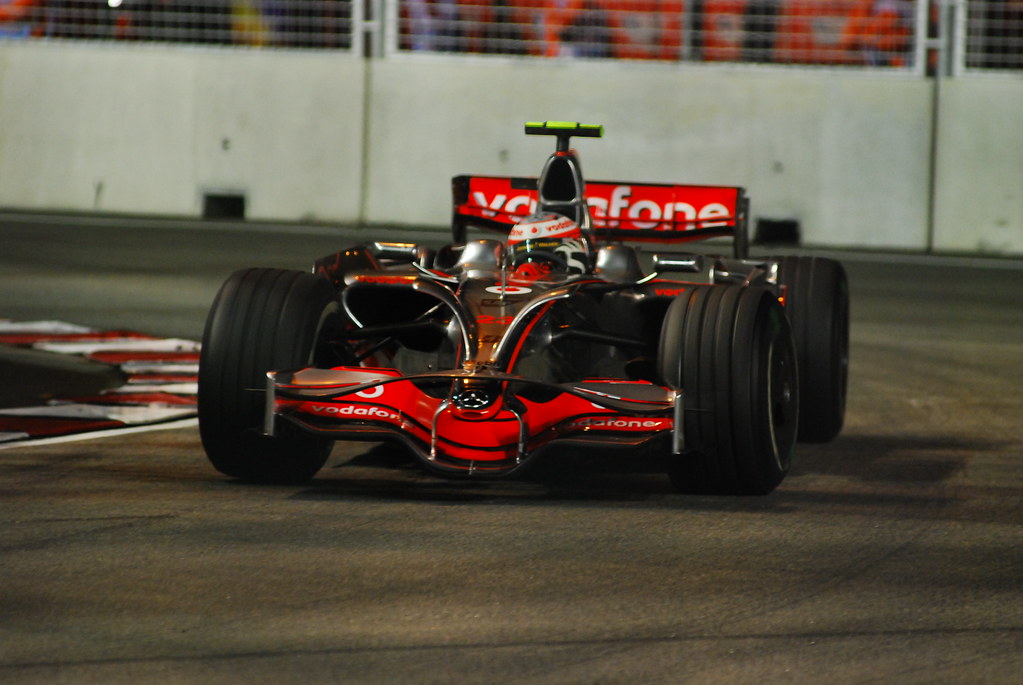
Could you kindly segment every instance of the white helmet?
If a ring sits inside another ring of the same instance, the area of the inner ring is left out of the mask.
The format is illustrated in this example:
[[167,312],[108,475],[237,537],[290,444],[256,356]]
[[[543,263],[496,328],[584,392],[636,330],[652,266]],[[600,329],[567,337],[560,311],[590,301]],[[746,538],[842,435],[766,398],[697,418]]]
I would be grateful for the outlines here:
[[508,243],[509,251],[515,268],[527,262],[545,264],[552,271],[581,274],[587,272],[588,252],[580,227],[572,220],[562,215],[554,213],[542,213],[528,216],[514,226],[509,234]]

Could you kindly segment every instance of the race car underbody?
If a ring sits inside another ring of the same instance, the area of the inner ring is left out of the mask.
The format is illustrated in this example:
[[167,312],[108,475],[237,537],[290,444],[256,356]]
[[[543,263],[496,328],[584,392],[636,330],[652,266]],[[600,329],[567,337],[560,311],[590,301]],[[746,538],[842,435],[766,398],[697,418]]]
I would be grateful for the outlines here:
[[[429,469],[449,476],[504,476],[518,473],[539,458],[558,458],[564,447],[609,450],[626,462],[640,453],[659,455],[680,491],[719,494],[762,494],[772,491],[787,474],[797,440],[827,442],[840,432],[844,414],[848,355],[848,288],[840,263],[816,257],[749,258],[747,240],[748,202],[741,187],[585,182],[570,137],[599,137],[602,128],[563,122],[534,122],[525,127],[528,134],[556,136],[557,146],[538,177],[457,176],[453,181],[453,243],[439,247],[381,242],[355,246],[317,260],[310,273],[276,269],[246,269],[231,276],[218,294],[206,323],[199,374],[199,428],[209,461],[226,475],[263,482],[295,482],[310,478],[322,467],[335,440],[393,441],[403,444]],[[650,242],[679,243],[714,237],[733,238],[729,258],[677,251],[646,254],[637,246]],[[510,235],[507,241],[468,238],[469,229],[488,229]]]

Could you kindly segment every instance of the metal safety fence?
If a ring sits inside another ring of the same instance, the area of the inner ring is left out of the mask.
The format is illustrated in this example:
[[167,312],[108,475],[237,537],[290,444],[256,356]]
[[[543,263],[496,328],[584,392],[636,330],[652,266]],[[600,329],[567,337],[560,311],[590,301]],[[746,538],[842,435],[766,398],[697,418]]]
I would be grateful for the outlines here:
[[712,62],[762,62],[813,65],[907,66],[912,63],[917,31],[916,3],[910,0],[688,0],[563,0],[559,2],[541,2],[537,0],[467,0],[460,2],[432,2],[428,0],[404,0],[401,4],[401,49],[513,54],[553,57],[677,60]]
[[954,18],[955,25],[963,28],[958,41],[961,47],[963,59],[959,63],[969,69],[992,70],[1023,70],[1023,0],[970,0],[964,9],[960,6],[958,15]]
[[352,12],[358,5],[347,0],[0,0],[0,38],[80,39],[261,47],[350,49],[357,22]]
[[278,48],[355,50],[366,39],[380,54],[421,53],[495,55],[564,59],[682,61],[710,63],[757,63],[922,70],[937,50],[946,52],[953,71],[1023,70],[1023,0],[358,0],[0,0],[0,39],[65,39],[180,43]]

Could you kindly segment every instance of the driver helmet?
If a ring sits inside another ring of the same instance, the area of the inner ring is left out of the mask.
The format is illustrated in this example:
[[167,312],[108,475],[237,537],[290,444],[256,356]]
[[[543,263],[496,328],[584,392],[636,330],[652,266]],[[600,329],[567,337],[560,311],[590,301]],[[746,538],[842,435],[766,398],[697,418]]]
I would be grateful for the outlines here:
[[537,266],[547,272],[555,272],[581,274],[586,273],[588,260],[586,243],[580,228],[576,222],[560,214],[547,212],[531,215],[514,225],[509,234],[508,247],[514,268],[529,263]]

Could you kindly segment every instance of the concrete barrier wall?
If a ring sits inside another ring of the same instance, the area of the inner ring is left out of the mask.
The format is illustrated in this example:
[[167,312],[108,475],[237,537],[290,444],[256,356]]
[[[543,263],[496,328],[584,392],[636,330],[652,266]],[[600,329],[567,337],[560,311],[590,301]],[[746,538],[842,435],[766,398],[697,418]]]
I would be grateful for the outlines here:
[[806,243],[918,248],[926,238],[930,117],[927,84],[919,79],[854,76],[843,78],[832,73],[780,73],[776,70],[683,69],[670,65],[565,65],[540,61],[510,68],[502,63],[465,63],[440,67],[427,62],[394,60],[373,65],[370,135],[374,161],[368,180],[368,214],[378,220],[402,222],[425,216],[431,223],[444,221],[447,209],[437,203],[436,191],[454,172],[537,174],[552,141],[522,136],[522,122],[531,119],[563,119],[605,124],[605,139],[576,141],[587,176],[594,179],[742,185],[748,188],[754,216],[800,219]]
[[355,220],[362,197],[363,99],[363,62],[344,56],[289,52],[174,49],[109,45],[30,44],[0,47],[0,207],[199,216],[205,193],[243,193],[251,218]]
[[949,80],[941,85],[941,106],[937,137],[938,162],[935,201],[935,246],[943,250],[983,254],[1023,254],[1023,78],[996,77]]
[[[337,53],[164,48],[114,45],[30,44],[0,45],[0,207],[200,216],[205,193],[243,194],[248,219],[443,226],[449,222],[449,178],[457,173],[536,174],[552,143],[548,138],[525,138],[521,124],[528,119],[563,119],[605,124],[604,140],[577,140],[587,176],[593,179],[746,185],[754,217],[800,220],[805,244],[925,250],[933,233],[936,248],[1004,253],[1023,252],[1019,124],[1023,83],[1002,78],[994,89],[965,80],[945,82],[948,104],[940,118],[936,223],[930,228],[932,82],[904,74],[709,67],[683,65],[396,57],[372,62]],[[978,133],[973,123],[980,114],[993,123]]]

